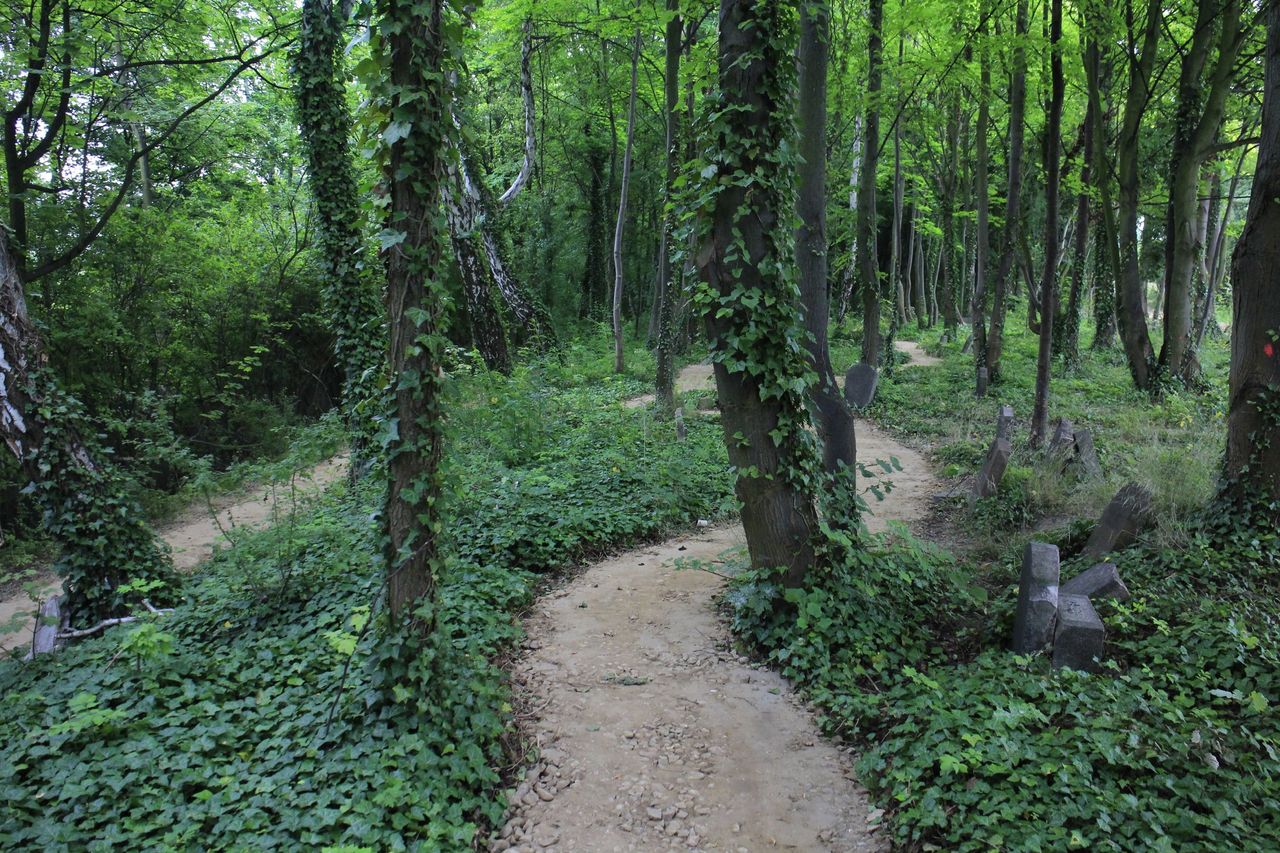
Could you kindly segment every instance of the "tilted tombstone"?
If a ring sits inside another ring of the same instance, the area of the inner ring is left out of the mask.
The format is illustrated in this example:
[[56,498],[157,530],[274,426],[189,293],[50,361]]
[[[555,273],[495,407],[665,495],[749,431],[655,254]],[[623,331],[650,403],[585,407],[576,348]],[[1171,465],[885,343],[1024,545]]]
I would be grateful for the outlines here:
[[1058,547],[1047,543],[1029,542],[1024,552],[1012,645],[1012,651],[1022,654],[1034,653],[1046,647],[1053,641],[1058,609],[1060,567]]
[[961,354],[968,354],[972,350],[973,342],[973,338],[971,334],[965,341],[961,348]]
[[876,368],[870,365],[859,362],[850,367],[846,374],[845,381],[845,397],[851,405],[860,410],[870,405],[874,398],[878,383],[878,372]]
[[1065,582],[1061,586],[1061,594],[1085,595],[1091,599],[1110,598],[1121,601],[1130,599],[1130,593],[1120,577],[1116,566],[1109,563],[1098,563]]
[[1074,438],[1075,454],[1073,461],[1086,478],[1102,478],[1102,469],[1090,430],[1081,430],[1076,433]]
[[678,407],[674,413],[674,420],[678,441],[684,441],[687,437],[687,429],[684,417],[683,407]]
[[973,485],[973,495],[974,499],[990,497],[997,493],[1001,481],[1004,475],[1012,450],[1011,444],[1007,439],[997,438],[990,448],[985,461]]
[[1152,495],[1147,489],[1131,482],[1122,487],[1107,506],[1095,527],[1083,551],[1086,556],[1096,559],[1111,551],[1123,549],[1135,541],[1139,533],[1149,525],[1152,519]]
[[996,435],[997,439],[1002,438],[1011,441],[1015,417],[1014,411],[1012,407],[1008,405],[1002,405],[997,415],[996,428]]
[[989,370],[985,367],[977,368],[976,375],[976,395],[983,398],[986,394],[989,381]]
[[1073,422],[1065,418],[1059,418],[1056,422],[1053,436],[1050,443],[1049,450],[1051,454],[1069,454],[1074,452],[1075,442]]
[[1060,598],[1054,638],[1053,665],[1058,668],[1064,667],[1089,672],[1097,672],[1104,651],[1105,629],[1088,596],[1077,594],[1063,594]]

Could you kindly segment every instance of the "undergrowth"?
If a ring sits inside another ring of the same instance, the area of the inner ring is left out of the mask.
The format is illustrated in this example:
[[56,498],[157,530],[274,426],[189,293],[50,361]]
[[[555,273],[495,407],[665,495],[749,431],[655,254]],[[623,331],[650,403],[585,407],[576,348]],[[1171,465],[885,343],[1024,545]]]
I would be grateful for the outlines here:
[[510,708],[506,676],[498,663],[520,636],[517,613],[531,601],[538,571],[554,570],[722,512],[730,504],[731,484],[716,423],[690,418],[688,441],[675,443],[670,425],[618,402],[636,391],[636,381],[548,360],[506,379],[481,372],[458,380],[451,392],[447,552],[450,556],[440,592],[441,631],[421,655],[432,657],[435,674],[423,694],[398,688],[387,674],[399,651],[368,625],[375,624],[382,578],[372,517],[380,503],[381,478],[368,477],[353,490],[341,483],[319,504],[268,531],[245,535],[193,579],[176,614],[144,619],[29,665],[0,664],[0,845],[10,849],[470,849],[476,832],[502,816],[498,769],[505,764]]

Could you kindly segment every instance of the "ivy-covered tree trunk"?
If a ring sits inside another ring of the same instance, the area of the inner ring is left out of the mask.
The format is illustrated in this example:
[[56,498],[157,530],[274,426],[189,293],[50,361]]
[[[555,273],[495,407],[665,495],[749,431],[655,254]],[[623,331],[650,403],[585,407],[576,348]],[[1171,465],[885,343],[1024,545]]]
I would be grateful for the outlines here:
[[1225,478],[1225,495],[1238,507],[1252,507],[1274,526],[1280,524],[1280,207],[1275,200],[1280,197],[1280,5],[1272,4],[1267,11],[1266,63],[1261,138],[1245,229],[1235,247],[1232,268],[1233,316]]
[[[1082,190],[1077,195],[1071,269],[1072,277],[1066,311],[1061,324],[1062,340],[1057,344],[1068,365],[1076,365],[1079,360],[1079,335],[1086,277],[1086,269],[1091,220],[1089,194]],[[1086,116],[1081,128],[1081,187],[1090,187],[1092,179],[1093,142],[1093,124],[1096,120],[1092,105],[1086,108]]]
[[385,355],[382,344],[382,312],[374,283],[362,274],[360,263],[367,247],[360,226],[360,201],[347,137],[352,124],[341,72],[341,23],[330,0],[303,0],[300,47],[293,61],[299,124],[307,156],[309,185],[315,200],[320,248],[327,276],[322,293],[335,341],[335,357],[343,376],[343,412],[355,460],[368,454],[375,429],[373,403],[381,392]]
[[1110,348],[1114,343],[1117,331],[1116,310],[1120,263],[1117,242],[1117,225],[1112,203],[1111,169],[1106,146],[1107,134],[1106,129],[1110,106],[1104,106],[1104,92],[1109,91],[1110,69],[1103,66],[1099,44],[1100,10],[1097,0],[1085,6],[1086,46],[1083,59],[1087,90],[1088,110],[1095,118],[1090,130],[1092,160],[1090,174],[1091,184],[1098,194],[1098,204],[1094,206],[1092,230],[1094,234],[1094,304],[1095,336],[1090,348],[1097,350]]
[[1061,120],[1065,88],[1062,58],[1058,49],[1062,39],[1062,0],[1051,0],[1050,46],[1051,56],[1051,96],[1046,112],[1045,145],[1045,259],[1040,291],[1040,335],[1033,414],[1030,430],[1030,446],[1038,447],[1046,434],[1048,422],[1048,400],[1051,377],[1052,343],[1057,304],[1058,226]]
[[631,81],[626,132],[618,210],[615,225],[613,248],[614,282],[612,296],[612,327],[614,342],[614,371],[619,374],[625,371],[622,314],[623,291],[625,278],[623,262],[624,235],[631,178],[635,131],[638,70],[641,41],[641,34],[638,29],[634,35],[631,62]]
[[664,111],[666,125],[665,134],[665,171],[664,194],[665,208],[662,216],[661,237],[658,262],[658,286],[656,372],[656,397],[661,411],[668,412],[674,410],[675,310],[676,292],[671,254],[675,246],[676,212],[674,208],[675,185],[679,174],[680,119],[679,104],[679,74],[682,43],[683,21],[679,13],[680,0],[667,0],[668,19],[665,34]]
[[437,225],[446,138],[450,124],[442,66],[444,41],[441,0],[384,0],[381,9],[379,54],[390,78],[383,94],[387,113],[408,126],[412,132],[382,135],[389,141],[384,174],[390,197],[387,229],[395,238],[383,252],[387,273],[386,299],[390,331],[390,359],[393,394],[388,455],[389,486],[385,512],[388,604],[393,621],[411,623],[419,633],[429,633],[435,624],[431,606],[442,561],[438,551],[440,475],[443,435],[441,358],[445,342],[442,331],[446,298],[442,282],[442,235]]
[[979,28],[980,48],[979,52],[980,72],[979,98],[975,148],[976,158],[974,180],[974,195],[976,211],[976,236],[973,301],[971,315],[974,340],[973,349],[975,356],[975,395],[985,395],[986,383],[980,375],[984,371],[990,372],[986,365],[987,347],[987,331],[986,312],[987,290],[986,286],[989,249],[988,135],[990,119],[990,98],[991,80],[985,4],[978,10],[983,19]]
[[851,412],[836,383],[828,345],[830,310],[828,283],[825,186],[826,180],[827,81],[829,40],[829,7],[823,2],[802,4],[799,55],[799,85],[800,163],[797,213],[800,223],[796,238],[800,296],[804,312],[810,358],[817,377],[811,391],[819,434],[823,443],[825,468],[832,473],[856,463],[854,422]]
[[771,0],[722,0],[720,8],[719,92],[708,137],[714,180],[703,190],[708,199],[697,216],[700,239],[697,262],[704,284],[697,292],[712,355],[728,456],[737,473],[736,492],[742,506],[742,519],[753,567],[782,570],[786,585],[802,586],[816,559],[815,539],[819,530],[816,496],[821,474],[806,403],[811,374],[797,310],[798,292],[791,274],[793,237],[788,227],[791,175],[794,164],[784,159],[791,137],[794,3]]
[[[23,285],[8,240],[0,234],[0,437],[17,459],[43,517],[44,530],[61,549],[53,568],[63,579],[73,621],[85,622],[122,614],[130,603],[144,597],[161,599],[176,578],[168,554],[146,522],[142,508],[128,494],[126,485],[94,441],[94,430],[78,401],[61,391],[50,370],[39,330],[28,315]],[[127,591],[125,584],[156,581],[159,588]]]
[[883,0],[869,0],[867,102],[862,153],[862,167],[858,192],[856,256],[862,290],[863,328],[861,362],[878,366],[881,352],[880,317],[881,287],[880,283],[877,245],[878,225],[876,187],[879,147],[879,98],[881,89]]
[[1021,224],[1022,163],[1024,143],[1024,130],[1027,62],[1024,42],[1028,27],[1028,0],[1018,0],[1015,15],[1015,35],[1009,91],[1009,114],[1005,222],[1002,237],[1001,252],[994,283],[989,334],[984,336],[986,340],[985,362],[991,383],[1001,378],[1004,327],[1010,277],[1013,273]]

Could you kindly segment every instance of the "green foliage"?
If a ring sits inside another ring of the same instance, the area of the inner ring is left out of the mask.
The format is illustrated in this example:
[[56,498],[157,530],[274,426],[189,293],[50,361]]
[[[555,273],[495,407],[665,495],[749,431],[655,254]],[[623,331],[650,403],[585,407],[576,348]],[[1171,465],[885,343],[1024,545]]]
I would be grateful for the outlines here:
[[[690,417],[688,441],[679,443],[644,410],[623,408],[631,383],[605,379],[573,388],[542,379],[562,367],[550,360],[507,379],[485,375],[449,382],[449,405],[459,413],[450,426],[443,552],[450,555],[441,579],[435,640],[374,633],[383,579],[377,536],[368,519],[381,501],[379,478],[365,478],[354,492],[343,483],[309,514],[238,541],[191,583],[177,612],[141,627],[125,626],[28,665],[0,664],[0,846],[85,849],[336,848],[469,850],[477,827],[499,820],[504,808],[496,767],[503,766],[510,710],[506,675],[499,665],[519,637],[518,615],[531,601],[537,570],[556,570],[608,550],[645,541],[719,512],[729,503],[731,483],[716,422]],[[519,410],[540,437],[518,454],[501,453],[495,445],[520,432],[514,421]],[[512,405],[511,424],[487,432],[482,411],[495,393]]]

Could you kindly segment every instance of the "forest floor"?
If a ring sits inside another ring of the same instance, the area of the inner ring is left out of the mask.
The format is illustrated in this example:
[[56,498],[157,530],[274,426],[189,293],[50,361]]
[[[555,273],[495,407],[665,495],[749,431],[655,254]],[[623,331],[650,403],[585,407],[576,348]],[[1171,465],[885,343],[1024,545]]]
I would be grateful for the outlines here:
[[[889,841],[876,833],[882,812],[872,809],[853,771],[854,756],[821,736],[813,716],[782,677],[734,652],[730,629],[716,609],[725,581],[713,567],[744,547],[743,530],[736,524],[715,527],[594,564],[537,600],[527,617],[525,653],[515,666],[514,681],[525,713],[523,734],[538,746],[539,759],[513,793],[513,806],[491,850],[650,850],[667,848],[742,851],[776,849],[858,851],[887,850]],[[923,457],[864,420],[858,421],[857,454],[864,464],[896,456],[903,469],[891,476],[895,488],[871,507],[868,528],[882,531],[888,519],[914,523],[925,517],[928,496],[942,487]],[[708,365],[693,365],[681,372],[680,389],[703,388],[709,375]],[[922,352],[910,352],[914,364],[928,363]]]
[[[225,542],[225,532],[237,528],[262,529],[290,510],[294,501],[322,493],[327,486],[346,475],[348,456],[340,454],[309,469],[299,472],[290,483],[258,484],[235,493],[216,497],[211,503],[195,503],[177,518],[161,527],[158,532],[171,550],[175,567],[181,572],[189,572],[212,556],[219,544]],[[37,606],[26,591],[17,589],[0,600],[0,653],[30,641],[34,619],[25,621],[13,631],[2,632],[21,613],[33,617]],[[41,587],[36,598],[43,600],[59,591],[60,585],[56,576],[47,570],[34,580]]]

